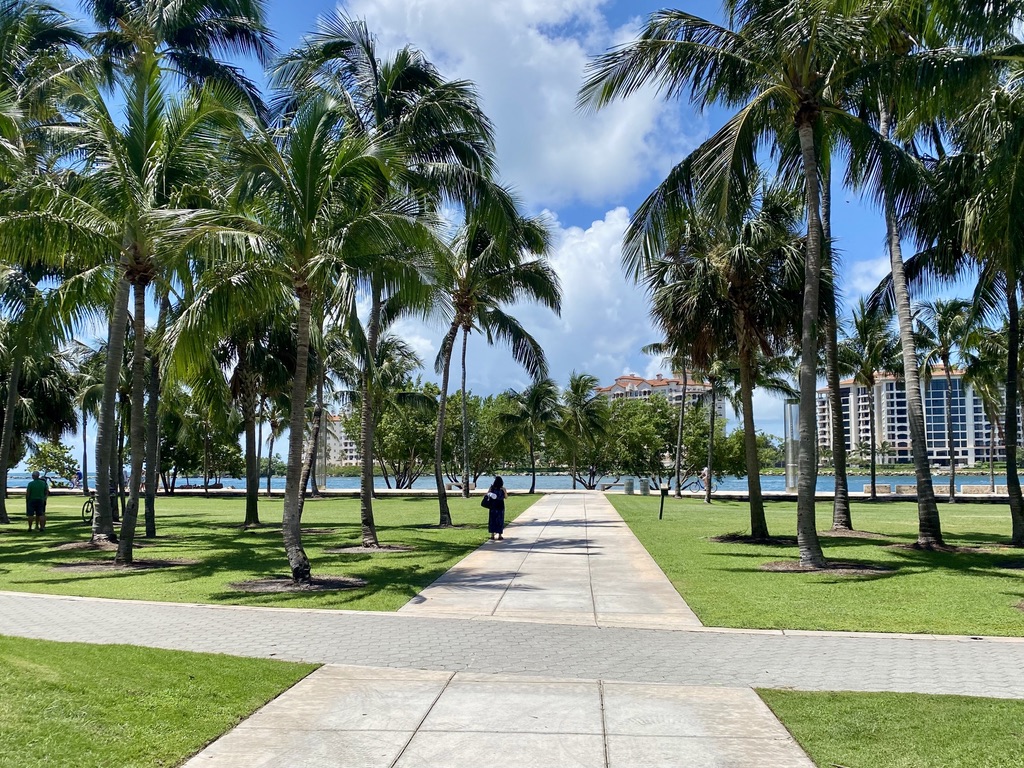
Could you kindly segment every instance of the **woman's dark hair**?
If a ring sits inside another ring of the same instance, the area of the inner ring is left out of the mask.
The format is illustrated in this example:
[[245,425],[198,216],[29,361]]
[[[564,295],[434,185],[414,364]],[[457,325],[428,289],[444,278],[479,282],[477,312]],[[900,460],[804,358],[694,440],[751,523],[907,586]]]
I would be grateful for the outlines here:
[[495,476],[493,483],[492,481],[491,489],[494,490],[501,489],[503,486],[503,480],[501,476]]

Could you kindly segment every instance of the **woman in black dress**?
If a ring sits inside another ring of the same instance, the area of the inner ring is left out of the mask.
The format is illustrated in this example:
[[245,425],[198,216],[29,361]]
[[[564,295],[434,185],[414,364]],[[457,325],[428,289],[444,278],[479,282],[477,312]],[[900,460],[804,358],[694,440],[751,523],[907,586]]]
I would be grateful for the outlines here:
[[496,476],[487,493],[493,500],[489,506],[489,520],[488,529],[492,539],[503,540],[505,504],[507,493],[503,486],[503,480],[500,476]]

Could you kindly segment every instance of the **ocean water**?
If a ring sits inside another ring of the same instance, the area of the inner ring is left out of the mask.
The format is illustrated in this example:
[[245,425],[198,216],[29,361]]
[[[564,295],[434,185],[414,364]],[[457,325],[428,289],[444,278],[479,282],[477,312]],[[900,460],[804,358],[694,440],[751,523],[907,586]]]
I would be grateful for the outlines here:
[[[572,488],[572,479],[565,475],[538,475],[536,481],[538,489],[549,490],[567,490]],[[331,477],[327,481],[327,489],[352,490],[359,488],[359,478]],[[761,486],[763,491],[785,491],[785,478],[781,475],[761,475]],[[530,475],[503,475],[505,486],[512,490],[528,490],[531,483]],[[716,483],[718,490],[747,491],[747,478],[727,477]],[[879,475],[876,480],[880,484],[915,484],[917,479],[912,475],[888,476]],[[964,484],[988,485],[988,475],[957,475],[957,488]],[[860,492],[870,482],[868,476],[849,476],[848,483],[851,491]],[[830,475],[820,475],[817,481],[817,491],[830,492],[834,490],[834,477]],[[26,472],[10,472],[9,485],[13,487],[26,484],[31,476]],[[414,489],[430,489],[434,487],[433,474],[419,478],[413,485]],[[221,478],[225,488],[245,489],[245,479],[234,478]],[[272,478],[272,489],[283,491],[286,479],[282,476]],[[383,477],[375,477],[375,488],[384,489],[388,487]],[[948,476],[936,474],[933,478],[936,484],[948,483]],[[995,484],[1006,485],[1006,475],[996,475]],[[480,486],[488,485],[494,476],[480,477]],[[177,488],[187,487],[185,478],[179,476]],[[202,478],[192,478],[193,486],[201,486]],[[260,488],[266,488],[266,478],[261,478]],[[606,477],[602,482],[613,482],[615,477]]]

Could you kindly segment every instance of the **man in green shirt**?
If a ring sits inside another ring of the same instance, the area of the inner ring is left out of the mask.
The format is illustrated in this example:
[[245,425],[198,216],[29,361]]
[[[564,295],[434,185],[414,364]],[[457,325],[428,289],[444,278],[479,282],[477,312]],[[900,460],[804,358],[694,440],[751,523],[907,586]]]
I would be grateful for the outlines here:
[[32,480],[27,484],[26,496],[28,523],[29,532],[33,529],[33,520],[38,531],[44,530],[46,522],[45,509],[49,488],[47,482],[40,478],[39,471],[33,471]]

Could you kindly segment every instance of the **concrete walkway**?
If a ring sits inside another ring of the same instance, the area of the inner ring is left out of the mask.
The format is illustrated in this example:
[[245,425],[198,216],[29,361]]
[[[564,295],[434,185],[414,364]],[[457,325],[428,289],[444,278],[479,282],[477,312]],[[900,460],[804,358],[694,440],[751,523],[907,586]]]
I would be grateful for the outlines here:
[[521,516],[503,542],[487,543],[396,614],[154,603],[0,592],[0,633],[55,640],[114,643],[318,662],[328,664],[190,760],[188,767],[229,768],[315,766],[654,766],[810,768],[811,763],[750,687],[787,687],[808,690],[898,691],[1024,698],[1024,641],[1019,638],[970,638],[716,629],[702,627],[605,498],[600,493],[548,496]]
[[603,494],[548,495],[520,515],[503,541],[491,541],[464,559],[401,609],[400,613],[463,618],[486,618],[560,624],[661,629],[703,626]]

